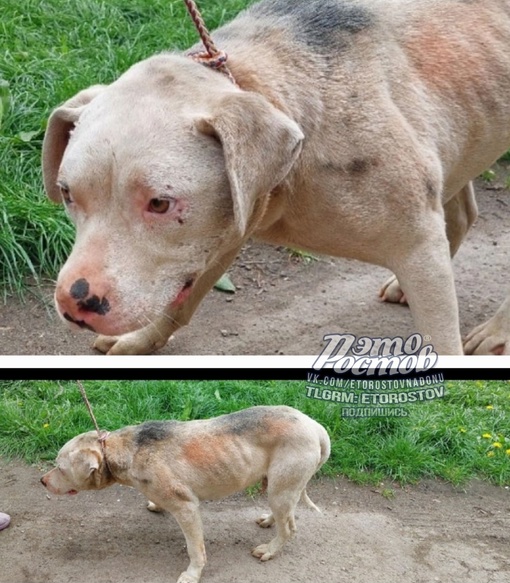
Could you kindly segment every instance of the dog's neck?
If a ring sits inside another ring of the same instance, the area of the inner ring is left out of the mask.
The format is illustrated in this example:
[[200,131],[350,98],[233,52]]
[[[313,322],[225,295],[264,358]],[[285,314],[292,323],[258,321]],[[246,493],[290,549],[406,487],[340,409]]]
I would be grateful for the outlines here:
[[132,456],[126,453],[126,449],[121,447],[119,443],[120,437],[117,433],[113,431],[103,443],[103,457],[101,467],[102,481],[105,487],[117,483],[125,485],[131,485],[131,481],[129,478],[129,468],[132,464]]

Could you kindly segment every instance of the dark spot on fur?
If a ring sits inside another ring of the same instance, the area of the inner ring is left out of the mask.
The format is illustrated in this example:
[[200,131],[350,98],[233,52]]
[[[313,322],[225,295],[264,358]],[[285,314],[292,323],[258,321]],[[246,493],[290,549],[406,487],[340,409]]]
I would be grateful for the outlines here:
[[267,418],[262,409],[248,409],[219,417],[214,420],[214,424],[223,432],[240,435],[249,431],[260,429]]
[[434,200],[438,197],[438,193],[437,190],[431,180],[427,178],[425,182],[426,190],[427,194],[429,198]]
[[89,312],[97,313],[99,315],[104,315],[109,312],[111,308],[108,300],[104,297],[100,300],[96,294],[84,301],[83,299],[77,302],[80,309]]
[[332,50],[344,47],[346,43],[345,33],[350,34],[355,34],[371,26],[373,22],[372,13],[364,7],[342,0],[267,0],[253,7],[252,12],[255,16],[259,14],[277,19],[281,18],[286,20],[281,23],[284,27],[288,26],[289,18],[296,31],[297,40],[302,40],[308,45],[315,48]]
[[326,162],[323,166],[324,170],[332,172],[344,173],[348,173],[352,175],[361,175],[367,173],[372,167],[376,167],[380,164],[377,158],[354,158],[348,164],[331,161]]
[[70,294],[72,298],[78,300],[82,300],[86,298],[89,293],[89,284],[87,280],[82,278],[73,283],[70,289]]
[[[265,430],[273,419],[282,419],[281,414],[265,407],[255,407],[219,417],[214,420],[214,425],[223,433],[231,433],[237,435],[241,435],[247,432]],[[293,416],[285,415],[285,419],[295,419]]]
[[159,441],[167,439],[172,436],[173,430],[178,421],[151,421],[142,424],[136,431],[135,438],[136,444],[140,447],[145,445],[149,445],[155,441]]
[[368,160],[359,158],[355,158],[349,163],[346,168],[349,173],[356,174],[361,174],[365,173],[368,169],[370,164]]
[[182,225],[183,223],[184,225],[184,220],[180,217],[178,219],[178,223]]
[[81,328],[91,330],[89,331],[95,332],[94,328],[88,324],[83,321],[79,320],[76,320],[66,312],[63,315],[64,319],[77,325]]
[[184,287],[183,285],[183,290],[190,288],[193,284],[194,282],[193,278],[188,278],[190,279],[186,280]]

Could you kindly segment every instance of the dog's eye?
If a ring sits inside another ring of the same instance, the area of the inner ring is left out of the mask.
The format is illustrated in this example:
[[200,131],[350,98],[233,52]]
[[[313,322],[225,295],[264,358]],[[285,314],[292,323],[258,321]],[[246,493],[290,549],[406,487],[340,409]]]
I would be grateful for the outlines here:
[[160,214],[164,214],[175,207],[175,200],[171,198],[166,198],[162,199],[158,198],[154,198],[149,201],[148,211],[152,213]]
[[69,204],[73,202],[70,194],[70,190],[68,186],[65,184],[59,184],[60,192],[63,200],[65,204]]

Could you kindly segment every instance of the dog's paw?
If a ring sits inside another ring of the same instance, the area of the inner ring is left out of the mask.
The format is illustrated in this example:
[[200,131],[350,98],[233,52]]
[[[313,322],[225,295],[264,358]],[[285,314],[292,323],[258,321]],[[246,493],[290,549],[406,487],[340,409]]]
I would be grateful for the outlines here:
[[395,275],[393,275],[384,283],[379,292],[379,297],[382,299],[380,300],[385,302],[407,304],[407,300],[404,293],[401,288],[398,280]]
[[155,338],[152,337],[143,329],[120,336],[109,336],[101,335],[97,337],[93,345],[93,348],[108,355],[133,355],[150,354],[156,350],[164,346],[168,341],[161,337]]
[[182,572],[177,581],[177,583],[198,583],[199,579],[199,578],[196,577],[191,575],[187,572]]
[[151,501],[148,501],[147,508],[148,510],[152,512],[159,513],[164,512],[164,509]]
[[115,336],[109,336],[101,335],[96,338],[93,344],[94,349],[105,354],[107,354],[119,340],[119,337]]
[[465,339],[463,344],[465,354],[470,355],[510,355],[510,332],[501,326],[501,319],[494,317],[485,323],[473,329],[469,335]]
[[268,528],[271,527],[274,523],[274,518],[272,514],[262,514],[257,520],[256,518],[256,522],[260,527],[264,528]]
[[262,561],[266,561],[271,559],[272,557],[273,559],[274,554],[269,551],[269,544],[262,544],[255,547],[252,551],[252,555],[257,558],[258,558]]

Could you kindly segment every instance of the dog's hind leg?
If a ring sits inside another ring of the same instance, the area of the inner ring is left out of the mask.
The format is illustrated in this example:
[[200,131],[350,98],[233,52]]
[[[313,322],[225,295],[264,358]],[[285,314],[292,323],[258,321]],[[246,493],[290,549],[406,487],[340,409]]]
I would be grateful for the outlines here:
[[164,508],[161,507],[149,500],[147,504],[147,510],[148,510],[155,513],[160,513],[164,512]]
[[[275,522],[274,514],[270,513],[261,515],[256,521],[257,524],[263,528],[270,528]],[[302,492],[299,501],[303,503],[310,508],[320,513],[321,511],[313,502],[309,497],[307,493],[305,488]]]
[[256,522],[260,527],[264,528],[268,528],[270,527],[274,524],[275,520],[274,517],[272,513],[268,513],[270,514],[265,514],[261,515],[257,520],[256,518]]
[[273,521],[276,525],[276,536],[267,544],[263,544],[259,545],[253,549],[252,554],[262,561],[266,561],[274,557],[281,549],[284,545],[296,532],[296,528],[294,515],[295,509],[301,493],[300,491],[286,489],[269,494],[269,502],[272,514],[266,519]]
[[[451,258],[455,255],[470,228],[478,217],[478,210],[473,186],[470,181],[464,188],[460,190],[457,194],[445,204],[444,209],[446,225],[446,233],[449,241]],[[406,304],[407,300],[405,295],[396,276],[392,275],[383,285],[379,291],[379,295],[382,301],[393,303],[399,303]]]
[[305,491],[306,485],[317,469],[318,465],[318,457],[317,452],[311,451],[308,457],[304,452],[300,452],[299,457],[293,452],[276,457],[268,470],[267,481],[268,502],[271,510],[271,514],[262,516],[257,522],[261,527],[268,527],[275,523],[276,529],[276,535],[269,543],[260,545],[253,549],[252,554],[261,560],[266,561],[274,557],[284,545],[296,533],[296,525],[294,516],[296,507],[300,499],[307,503],[308,498]]

